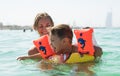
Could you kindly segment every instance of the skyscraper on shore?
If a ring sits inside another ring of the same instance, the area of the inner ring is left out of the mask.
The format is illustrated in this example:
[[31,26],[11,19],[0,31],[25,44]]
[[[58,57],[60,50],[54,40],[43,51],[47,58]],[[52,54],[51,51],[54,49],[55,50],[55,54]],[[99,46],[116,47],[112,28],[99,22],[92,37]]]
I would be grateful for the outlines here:
[[106,22],[106,27],[112,27],[112,11],[111,11],[107,13]]

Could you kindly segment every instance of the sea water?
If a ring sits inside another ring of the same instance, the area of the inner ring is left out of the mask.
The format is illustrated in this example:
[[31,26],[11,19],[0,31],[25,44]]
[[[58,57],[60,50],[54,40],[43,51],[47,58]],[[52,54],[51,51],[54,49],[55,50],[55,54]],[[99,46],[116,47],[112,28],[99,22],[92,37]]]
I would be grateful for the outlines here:
[[[37,65],[41,63],[34,60],[29,60],[31,59],[21,61],[15,60],[18,58],[16,57],[27,55],[28,50],[32,47],[33,47],[33,40],[38,38],[39,37],[37,33],[35,31],[31,32],[30,30],[26,30],[24,33],[22,30],[0,30],[0,76],[120,76],[120,28],[96,28],[98,29],[94,29],[94,33],[97,43],[101,46],[103,50],[103,54],[101,59],[100,62],[96,63],[92,63],[74,64],[55,64],[52,69],[50,68],[45,68],[45,66],[42,67],[44,68],[41,68]],[[46,66],[48,66],[47,64]]]

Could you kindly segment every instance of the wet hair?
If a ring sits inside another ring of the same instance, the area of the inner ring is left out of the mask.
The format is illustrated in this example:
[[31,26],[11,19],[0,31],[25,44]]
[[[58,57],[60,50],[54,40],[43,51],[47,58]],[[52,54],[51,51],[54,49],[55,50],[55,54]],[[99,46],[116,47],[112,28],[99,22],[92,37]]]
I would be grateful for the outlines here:
[[69,38],[70,39],[70,43],[72,43],[73,34],[72,29],[68,26],[70,25],[65,24],[62,24],[52,27],[51,32],[52,35],[56,35],[57,36],[61,39],[65,38]]
[[33,26],[34,30],[37,30],[39,20],[43,18],[47,18],[50,19],[50,20],[52,24],[51,26],[54,26],[54,23],[51,17],[51,16],[46,13],[38,13],[35,18],[35,20]]

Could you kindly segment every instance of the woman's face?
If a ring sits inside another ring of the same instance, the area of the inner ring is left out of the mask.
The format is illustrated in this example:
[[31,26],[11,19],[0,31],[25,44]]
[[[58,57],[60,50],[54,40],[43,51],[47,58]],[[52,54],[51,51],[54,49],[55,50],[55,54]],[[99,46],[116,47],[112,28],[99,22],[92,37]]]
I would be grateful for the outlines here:
[[37,30],[40,35],[40,36],[48,34],[50,32],[46,29],[50,29],[48,28],[52,27],[52,24],[49,18],[43,18],[39,20]]

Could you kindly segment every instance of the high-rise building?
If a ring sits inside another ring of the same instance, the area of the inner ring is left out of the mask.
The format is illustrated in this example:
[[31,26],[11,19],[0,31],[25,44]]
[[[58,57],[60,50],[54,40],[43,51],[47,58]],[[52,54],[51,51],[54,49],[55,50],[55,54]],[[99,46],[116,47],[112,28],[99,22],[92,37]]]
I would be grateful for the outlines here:
[[0,22],[0,26],[3,26],[3,24],[4,23]]
[[112,27],[112,11],[111,11],[107,13],[106,22],[106,27]]

